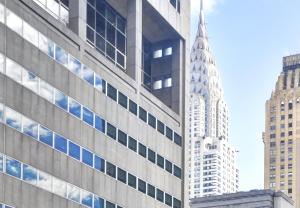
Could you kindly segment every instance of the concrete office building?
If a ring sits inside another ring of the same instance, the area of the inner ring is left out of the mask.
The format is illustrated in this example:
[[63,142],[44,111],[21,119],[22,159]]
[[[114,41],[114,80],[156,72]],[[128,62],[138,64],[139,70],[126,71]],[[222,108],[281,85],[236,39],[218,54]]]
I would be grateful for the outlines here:
[[151,0],[0,0],[0,203],[16,208],[36,207],[41,208],[89,207],[94,208],[171,208],[188,207],[185,172],[186,161],[185,152],[185,79],[189,66],[189,50],[190,0],[155,1]]
[[195,41],[192,48],[191,56],[190,83],[189,128],[189,192],[190,198],[237,192],[239,184],[239,174],[236,162],[236,150],[230,143],[228,137],[228,110],[227,105],[224,99],[220,76],[213,56],[209,46],[208,37],[204,18],[203,7],[203,1],[201,1],[201,5],[198,29]]
[[254,190],[247,192],[241,192],[229,194],[219,195],[221,196],[214,196],[199,198],[192,199],[191,204],[191,208],[294,208],[294,202],[287,196],[281,192],[277,192],[269,190]]
[[300,107],[300,55],[293,55],[283,58],[283,70],[279,76],[277,81],[275,90],[272,93],[270,99],[266,101],[265,110],[265,131],[263,135],[265,160],[264,179],[264,184],[265,188],[275,190],[281,190],[295,201],[295,207],[300,208],[300,171],[299,167],[300,161],[300,141],[299,139],[300,133],[299,129],[300,125],[300,119],[299,115]]

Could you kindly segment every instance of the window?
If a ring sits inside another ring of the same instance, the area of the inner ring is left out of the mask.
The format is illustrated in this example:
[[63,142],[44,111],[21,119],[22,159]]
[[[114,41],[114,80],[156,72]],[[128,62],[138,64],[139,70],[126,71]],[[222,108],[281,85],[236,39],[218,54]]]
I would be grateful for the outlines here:
[[292,136],[293,134],[292,130],[291,132],[290,130],[288,133],[289,136]]
[[145,122],[147,122],[147,112],[141,107],[139,107],[139,118]]
[[105,120],[100,117],[96,115],[95,116],[95,128],[100,131],[104,133],[105,133]]
[[162,53],[162,49],[160,49],[153,52],[153,57],[154,59],[161,58],[163,54]]
[[137,141],[131,137],[129,137],[128,142],[128,147],[132,150],[136,152],[137,150]]
[[70,55],[69,56],[68,69],[73,73],[78,76],[80,76],[81,72],[81,68],[82,66],[80,61]]
[[106,162],[106,174],[107,174],[112,177],[115,178],[116,178],[116,166],[108,162]]
[[39,49],[45,53],[49,56],[53,58],[54,58],[54,43],[46,38],[45,36],[40,33],[39,34]]
[[154,163],[155,165],[156,161],[156,156],[155,152],[148,148],[148,160]]
[[38,186],[46,190],[51,192],[52,190],[52,176],[48,174],[44,173],[40,171],[39,174],[38,181],[37,185],[38,183]]
[[12,176],[19,178],[21,178],[21,163],[16,160],[12,159],[11,159],[7,157],[6,160],[6,173]]
[[106,208],[115,208],[115,204],[114,204],[110,202],[106,201]]
[[129,108],[130,112],[136,115],[137,115],[137,105],[134,101],[130,100],[129,101]]
[[3,122],[4,116],[4,111],[3,104],[0,103],[0,122]]
[[[3,55],[1,53],[0,56],[0,73],[4,73],[4,61],[5,59]],[[1,4],[0,6],[0,16],[1,14]]]
[[54,99],[54,90],[52,86],[51,86],[47,83],[41,80],[40,81],[40,95],[44,98],[51,102],[52,103]]
[[15,62],[8,58],[6,60],[6,75],[15,81],[21,83],[22,78],[22,74],[23,68],[19,65],[15,63]]
[[69,99],[69,112],[73,115],[80,119],[81,119],[81,105],[77,102],[74,100],[70,98]]
[[164,56],[168,56],[172,55],[172,47],[169,47],[165,49],[164,52]]
[[293,114],[289,114],[288,117],[290,119],[294,118],[293,117]]
[[128,185],[135,189],[136,189],[136,177],[128,173]]
[[138,179],[138,190],[146,194],[146,182],[142,181],[144,180]]
[[168,78],[164,80],[163,88],[164,87],[165,88],[172,87],[172,78]]
[[68,111],[68,97],[63,93],[57,90],[55,90],[55,104],[65,110]]
[[31,26],[25,22],[23,22],[23,35],[24,39],[25,39],[30,42],[37,47],[38,47],[38,31],[36,30]]
[[165,204],[170,205],[168,206],[172,206],[172,198],[169,194],[165,193]]
[[67,140],[61,136],[56,134],[55,135],[55,149],[56,149],[67,154]]
[[101,92],[105,93],[106,91],[106,82],[97,75],[95,75],[95,88],[99,90]]
[[38,93],[39,85],[39,79],[33,74],[24,70],[23,69],[22,77],[23,85],[29,89],[36,93]]
[[157,165],[162,168],[164,169],[164,158],[158,154],[157,155]]
[[174,165],[174,173],[173,173],[176,177],[181,178],[181,170],[178,166]]
[[156,199],[159,200],[159,201],[164,203],[164,192],[158,189],[156,189]]
[[82,191],[82,201],[81,199],[82,204],[88,206],[88,207],[92,207],[93,205],[93,194],[90,193],[85,191]]
[[119,94],[118,99],[118,103],[126,109],[127,109],[128,103],[128,99],[125,95],[120,92],[118,92]]
[[65,51],[65,50],[56,45],[55,46],[55,60],[59,63],[67,67],[68,65],[68,55]]
[[155,198],[155,187],[149,184],[147,186],[147,192],[148,196]]
[[37,170],[27,165],[23,164],[23,172],[22,179],[27,182],[31,184],[32,184],[36,185],[37,183]]
[[152,115],[149,113],[148,114],[148,124],[155,129],[156,129],[156,118]]
[[21,115],[18,113],[8,108],[6,108],[6,124],[11,127],[15,129],[20,131],[21,129]]
[[80,203],[80,189],[79,189],[76,187],[69,184],[68,184],[67,188],[68,192],[68,199],[75,201],[75,202]]
[[4,15],[5,17],[4,10],[5,12],[4,7],[3,5],[2,5],[0,5],[0,22],[3,23],[4,23]]
[[21,18],[20,18],[15,14],[8,9],[6,9],[6,22],[8,27],[20,35],[22,35],[22,26],[23,26],[22,24],[23,22]]
[[146,158],[147,149],[146,148],[143,144],[139,143],[139,154],[144,157]]
[[118,168],[118,180],[126,184],[127,182],[127,178],[126,171],[122,170],[123,169]]
[[53,132],[42,126],[40,126],[39,131],[39,140],[44,143],[52,147],[53,145]]
[[288,109],[291,110],[293,109],[293,103],[289,103],[288,105]]
[[181,208],[181,202],[175,198],[173,198],[173,208]]
[[0,153],[0,172],[3,172],[3,157]]
[[93,167],[93,154],[89,151],[85,149],[82,149],[82,162],[92,167]]
[[38,124],[29,119],[28,119],[24,117],[22,119],[23,129],[23,133],[27,135],[36,139],[38,138]]
[[104,208],[104,200],[102,198],[98,197],[95,196],[94,199],[94,208]]
[[59,196],[66,197],[67,195],[67,183],[53,177],[52,179],[52,183],[53,187],[52,188],[52,192],[59,195]]
[[173,132],[170,128],[166,126],[166,134],[167,138],[170,138],[168,139],[173,140]]
[[127,146],[127,135],[123,132],[120,130],[118,130],[118,139],[119,143],[124,144],[122,145]]
[[166,160],[165,161],[165,170],[166,170],[170,173],[172,174],[173,173],[172,168],[172,163],[170,161]]
[[112,138],[115,139],[116,139],[116,127],[115,127],[109,123],[107,123],[107,135]]
[[82,75],[83,79],[89,83],[90,85],[94,86],[95,76],[93,71],[87,67],[85,66],[83,66],[82,71],[83,71]]
[[80,147],[74,143],[70,141],[69,142],[68,155],[80,161],[81,156],[80,151]]
[[94,116],[93,112],[88,109],[84,107],[83,108],[83,121],[84,121],[88,124],[92,126],[94,125]]
[[117,90],[109,84],[107,84],[107,95],[112,99],[116,101],[117,101]]
[[165,126],[161,121],[157,120],[157,129],[160,133],[164,135],[165,133]]
[[174,131],[174,141],[177,145],[181,146],[182,144],[182,140],[181,136],[180,136],[176,133]]
[[94,165],[95,169],[100,170],[98,171],[104,172],[105,170],[105,163],[104,159],[101,158],[95,155],[94,158],[95,163]]
[[281,120],[285,120],[285,115],[281,115]]

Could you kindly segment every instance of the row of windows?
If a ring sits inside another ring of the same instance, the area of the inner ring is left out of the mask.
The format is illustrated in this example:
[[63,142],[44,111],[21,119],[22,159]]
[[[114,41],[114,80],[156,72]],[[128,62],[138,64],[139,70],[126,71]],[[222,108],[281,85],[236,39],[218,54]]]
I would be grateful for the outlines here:
[[0,203],[0,208],[15,208],[13,207]]
[[[12,12],[10,10],[6,9],[7,26],[37,47],[43,52],[56,61],[64,66],[77,76],[82,79],[95,88],[101,92],[105,93],[109,97],[138,117],[143,121],[169,139],[179,146],[182,146],[182,137],[174,131],[141,107],[131,100],[125,95],[104,80],[97,74],[78,60],[68,53],[62,48],[46,37],[28,24],[19,17]],[[0,22],[4,22],[4,8],[2,4],[0,4]]]
[[[181,207],[181,202],[175,198],[168,194],[155,187],[150,184],[148,184],[143,180],[125,171],[111,163],[103,159],[92,152],[80,146],[58,134],[22,115],[7,107],[0,103],[0,122],[4,123],[8,126],[19,131],[28,136],[49,146],[54,149],[67,155],[74,159],[75,159],[90,167],[102,172],[134,188],[172,207],[172,200],[173,202],[173,208]],[[155,196],[159,196],[161,192],[165,197],[164,201],[159,197],[155,197]],[[146,189],[140,188],[140,184],[147,186],[147,193]],[[169,199],[171,199],[171,204],[169,203]],[[152,190],[156,190],[156,195],[155,195],[155,191]],[[171,168],[172,166],[168,167]]]
[[181,8],[180,4],[180,0],[169,0],[171,5],[175,8],[178,13],[180,13],[180,6]]
[[5,57],[0,53],[0,71],[19,83],[28,88],[62,109],[96,129],[101,132],[116,140],[123,145],[136,152],[137,152],[137,147],[139,147],[139,154],[160,167],[179,178],[181,178],[181,169],[177,166],[145,146],[122,131],[117,129],[116,127],[109,123],[81,104],[53,87],[25,69],[21,66],[10,59]]
[[[77,187],[62,180],[54,177],[33,167],[0,153],[0,172],[6,173],[7,175],[11,176],[52,193],[68,199],[79,204],[92,208],[123,208],[108,201],[107,201],[100,197],[94,194],[82,189]],[[9,208],[9,206],[5,206],[4,208]]]

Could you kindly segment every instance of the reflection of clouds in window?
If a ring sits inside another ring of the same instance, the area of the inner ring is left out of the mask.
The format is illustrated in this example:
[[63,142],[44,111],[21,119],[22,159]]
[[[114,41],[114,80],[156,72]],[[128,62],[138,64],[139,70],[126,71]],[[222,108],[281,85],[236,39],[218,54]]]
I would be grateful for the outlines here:
[[13,128],[18,129],[16,130],[21,130],[21,115],[18,113],[8,108],[6,108],[6,124]]
[[94,85],[94,72],[92,70],[85,66],[83,66],[83,79],[85,80],[92,85]]
[[52,191],[52,176],[42,172],[39,172],[38,182],[38,186],[48,191]]
[[103,81],[100,77],[96,75],[95,78],[95,87],[100,91],[104,90],[103,89]]
[[68,191],[68,199],[70,199],[76,202],[80,203],[80,189],[79,189],[76,187],[69,184],[68,185],[67,189]]
[[104,208],[104,200],[101,198],[95,196],[94,201],[94,208]]
[[9,158],[6,158],[6,173],[12,176],[19,178],[21,177],[21,166],[20,162],[17,161]]
[[80,75],[81,69],[81,65],[80,61],[79,61],[70,55],[69,58],[68,69],[72,72],[77,75]]
[[54,178],[53,179],[53,191],[52,189],[53,193],[54,193],[63,197],[67,197],[67,185],[66,183],[61,181],[61,180]]
[[7,9],[6,12],[6,18],[7,26],[20,35],[22,35],[22,19],[20,18],[12,12],[11,11]]
[[14,80],[18,82],[21,82],[22,74],[22,70],[23,68],[10,59],[6,59],[6,75]]
[[32,167],[31,167],[27,165],[23,164],[23,180],[28,182],[32,184],[36,184],[37,182],[37,170]]
[[45,36],[40,33],[39,34],[39,49],[48,55],[53,58],[54,56],[54,43],[46,38]]
[[65,51],[65,50],[57,46],[55,48],[55,59],[61,64],[67,67],[68,65],[68,55]]
[[53,132],[41,126],[40,125],[39,132],[39,139],[40,141],[49,145],[52,147],[53,145]]
[[38,124],[29,119],[28,119],[24,117],[23,117],[22,121],[23,127],[23,132],[27,135],[32,136],[30,137],[37,138],[38,136]]
[[45,82],[41,80],[40,83],[40,95],[44,98],[50,101],[51,102],[53,102],[53,91],[54,91],[52,86],[51,86]]
[[93,113],[89,110],[87,108],[83,107],[83,120],[87,123],[93,126],[94,120],[93,116],[94,117]]
[[93,199],[93,195],[91,193],[84,191],[82,191],[82,204],[86,205],[86,206],[90,207],[94,206],[92,204]]
[[38,31],[36,30],[31,26],[25,22],[23,22],[23,37],[34,45],[37,46],[38,46]]
[[[0,54],[0,72],[3,73],[4,71],[4,58],[3,54]],[[0,3],[0,5],[1,5],[1,4]],[[1,7],[0,6],[0,8],[1,8]]]
[[67,110],[68,106],[68,97],[63,93],[57,90],[55,90],[55,104],[64,109]]
[[22,77],[23,81],[23,85],[28,88],[35,92],[36,93],[38,93],[38,87],[39,79],[33,74],[24,70],[23,69]]
[[69,112],[79,118],[81,118],[81,105],[77,102],[74,100],[70,98],[69,99]]

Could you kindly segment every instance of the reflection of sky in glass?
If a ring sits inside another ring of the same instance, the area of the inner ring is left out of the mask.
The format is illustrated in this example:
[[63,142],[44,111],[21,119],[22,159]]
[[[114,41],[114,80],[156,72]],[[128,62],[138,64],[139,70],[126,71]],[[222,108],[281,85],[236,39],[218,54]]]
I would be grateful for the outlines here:
[[55,104],[60,107],[66,110],[67,110],[68,104],[68,99],[66,95],[59,91],[55,90]]
[[3,172],[3,157],[4,156],[0,155],[0,171]]
[[82,204],[83,204],[89,207],[92,207],[93,205],[92,200],[93,202],[93,195],[91,193],[83,191],[82,194]]
[[38,186],[46,190],[51,191],[52,191],[52,176],[49,175],[45,173],[41,172],[39,172]]
[[54,43],[49,40],[43,35],[40,32],[39,34],[39,49],[41,50],[48,55],[53,58],[54,56]]
[[21,177],[21,163],[17,161],[12,159],[6,158],[6,173],[12,176],[19,178]]
[[3,106],[4,105],[0,104],[0,122],[3,122]]
[[57,18],[59,15],[59,5],[56,1],[52,0],[47,0],[47,7]]
[[25,22],[23,22],[23,37],[34,45],[37,46],[38,44],[38,31],[36,30],[31,26]]
[[98,197],[95,196],[94,199],[94,208],[104,208],[104,200],[102,198]]
[[[4,57],[1,53],[0,55],[0,72],[3,73],[4,71]],[[1,4],[0,6],[0,13],[1,11]]]
[[37,139],[38,135],[38,124],[24,117],[23,118],[22,122],[23,126],[23,131],[25,134],[34,138]]
[[85,80],[92,85],[94,85],[94,72],[90,69],[85,66],[83,66],[83,79]]
[[90,152],[84,149],[82,149],[82,161],[86,164],[92,167],[93,167],[93,154]]
[[22,74],[22,67],[21,67],[17,64],[11,60],[10,59],[6,59],[6,75],[14,80],[18,82],[21,82]]
[[77,102],[74,100],[70,98],[69,99],[69,112],[75,116],[79,118],[81,118],[81,105]]
[[33,74],[24,70],[23,73],[23,85],[28,88],[37,93],[38,91],[38,83],[39,79]]
[[68,67],[70,71],[77,75],[80,75],[81,69],[81,65],[80,61],[79,61],[70,55],[69,58],[69,60]]
[[80,189],[79,189],[76,187],[72,186],[68,184],[68,199],[70,199],[76,202],[80,203]]
[[58,179],[54,178],[53,179],[53,191],[52,189],[53,193],[54,193],[63,197],[67,197],[67,184],[64,182]]
[[95,116],[95,128],[100,131],[104,133],[105,133],[105,121],[101,118],[99,116]]
[[36,184],[37,182],[37,170],[27,165],[23,164],[23,180],[28,182],[32,184]]
[[68,54],[61,48],[56,45],[55,50],[55,59],[61,64],[65,66],[69,65],[68,64]]
[[103,89],[103,81],[99,76],[95,76],[95,87],[100,91],[104,90]]
[[39,137],[40,141],[51,146],[52,148],[53,144],[53,132],[41,126],[40,125],[39,132]]
[[93,114],[91,111],[84,107],[83,108],[83,120],[87,123],[93,126],[94,121]]
[[100,171],[104,172],[105,167],[105,163],[103,159],[95,155],[94,161],[95,163],[94,167],[95,165],[95,169],[99,170]]
[[21,130],[21,115],[12,110],[8,108],[6,108],[6,124],[13,128],[18,129],[16,130]]
[[22,35],[22,20],[12,12],[11,11],[7,9],[6,12],[6,18],[7,26],[17,33],[21,35]]
[[45,82],[41,80],[40,81],[40,95],[44,98],[50,101],[51,102],[53,102],[53,91],[54,91],[52,86],[51,86]]
[[69,141],[69,156],[70,156],[78,160],[80,160],[80,147],[77,145]]
[[55,135],[55,149],[56,149],[65,153],[67,153],[67,140],[61,136],[56,134]]

